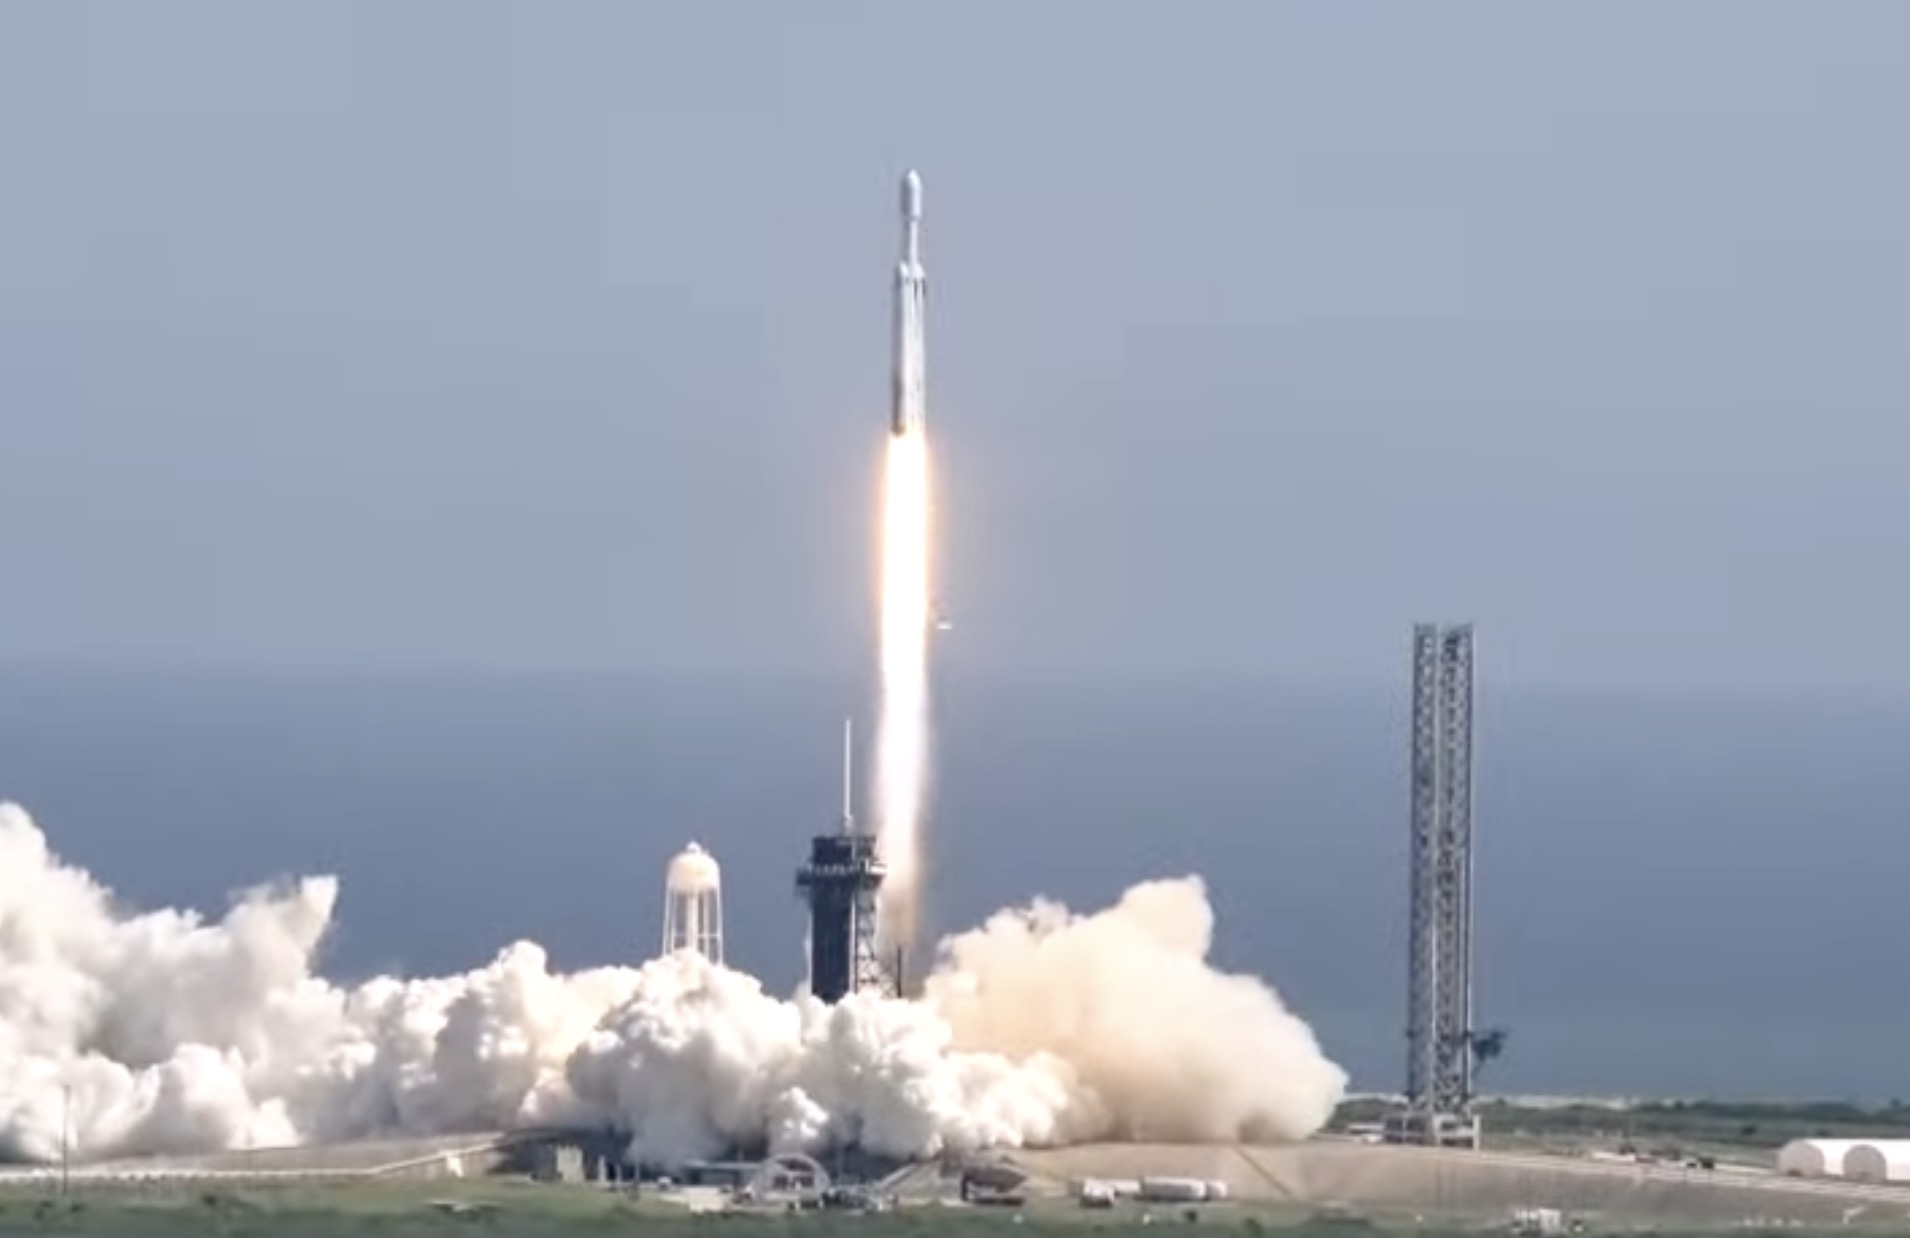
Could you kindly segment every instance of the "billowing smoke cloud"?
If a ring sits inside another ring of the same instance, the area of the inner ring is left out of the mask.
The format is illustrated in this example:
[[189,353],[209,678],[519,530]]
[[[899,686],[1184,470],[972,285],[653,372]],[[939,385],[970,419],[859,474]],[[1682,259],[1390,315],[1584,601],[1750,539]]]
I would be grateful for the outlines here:
[[430,980],[377,979],[347,990],[313,975],[313,956],[332,920],[339,887],[329,876],[250,891],[216,924],[176,911],[127,915],[92,877],[60,862],[24,810],[0,803],[0,1158],[48,1161],[59,1156],[64,1113],[76,1155],[93,1158],[572,1122],[617,1123],[644,1159],[665,1164],[741,1144],[817,1152],[840,1140],[896,1156],[1116,1138],[1296,1140],[1319,1128],[1341,1096],[1346,1077],[1264,984],[1205,964],[1213,918],[1198,878],[1140,884],[1105,912],[1079,917],[1050,902],[1007,913],[946,942],[921,999],[907,1002],[858,995],[833,1007],[768,995],[754,978],[685,952],[632,967],[555,975],[540,947],[518,942],[474,972]]

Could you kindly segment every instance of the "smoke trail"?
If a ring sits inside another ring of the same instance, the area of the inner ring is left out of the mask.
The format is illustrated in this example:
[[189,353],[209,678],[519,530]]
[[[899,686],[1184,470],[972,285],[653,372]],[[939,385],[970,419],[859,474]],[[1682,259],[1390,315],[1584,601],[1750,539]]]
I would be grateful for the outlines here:
[[67,1094],[74,1148],[80,1159],[551,1124],[617,1124],[647,1162],[668,1165],[740,1145],[820,1152],[841,1141],[897,1156],[1126,1137],[1199,1140],[1300,1139],[1323,1124],[1342,1094],[1346,1077],[1265,984],[1205,964],[1214,919],[1198,878],[1140,884],[1112,908],[1084,917],[1040,901],[945,942],[920,1001],[858,994],[833,1007],[772,997],[751,977],[684,951],[634,967],[555,974],[540,947],[517,942],[484,967],[456,976],[335,986],[313,974],[313,957],[331,923],[339,885],[326,876],[250,891],[217,923],[173,910],[126,915],[88,874],[61,863],[23,810],[0,803],[0,1159],[57,1160]]
[[886,955],[899,949],[912,958],[919,943],[922,840],[929,774],[930,730],[928,660],[930,617],[930,514],[929,455],[925,432],[919,431],[890,437],[885,478],[882,528],[880,702],[876,772],[878,848],[889,869],[881,891],[879,935]]

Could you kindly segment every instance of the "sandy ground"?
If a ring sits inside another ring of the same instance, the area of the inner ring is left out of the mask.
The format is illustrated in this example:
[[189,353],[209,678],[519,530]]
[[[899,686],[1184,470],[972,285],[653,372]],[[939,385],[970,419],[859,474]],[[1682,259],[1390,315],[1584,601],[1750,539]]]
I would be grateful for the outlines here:
[[1840,1224],[1847,1220],[1910,1221],[1910,1190],[1783,1178],[1772,1175],[1604,1162],[1572,1157],[1398,1147],[1323,1140],[1289,1146],[1098,1145],[1017,1153],[1010,1158],[1049,1189],[1062,1191],[1081,1178],[1195,1177],[1224,1182],[1233,1201],[1434,1217],[1507,1217],[1519,1207],[1553,1207],[1583,1217],[1677,1220],[1716,1226],[1768,1221]]

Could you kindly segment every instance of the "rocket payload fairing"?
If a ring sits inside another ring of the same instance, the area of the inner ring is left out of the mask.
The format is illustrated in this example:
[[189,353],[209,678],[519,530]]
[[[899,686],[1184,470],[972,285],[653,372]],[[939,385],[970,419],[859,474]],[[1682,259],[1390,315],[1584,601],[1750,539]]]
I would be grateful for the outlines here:
[[920,253],[920,228],[922,217],[922,183],[919,175],[910,169],[901,182],[902,248],[895,276],[893,379],[891,434],[897,436],[921,432],[925,426],[925,350],[924,323],[927,280]]

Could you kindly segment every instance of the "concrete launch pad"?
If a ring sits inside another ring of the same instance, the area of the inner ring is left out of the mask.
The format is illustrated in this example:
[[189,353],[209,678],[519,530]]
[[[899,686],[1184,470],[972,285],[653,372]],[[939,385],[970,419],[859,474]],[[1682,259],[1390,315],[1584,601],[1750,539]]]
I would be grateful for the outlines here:
[[1706,1227],[1761,1223],[1845,1224],[1852,1220],[1901,1222],[1910,1217],[1910,1189],[1803,1180],[1768,1174],[1606,1162],[1576,1157],[1430,1148],[1322,1139],[1284,1146],[1137,1144],[1100,1144],[1006,1154],[1006,1160],[1030,1174],[1030,1187],[1061,1194],[1084,1179],[1133,1180],[1148,1177],[1181,1177],[1223,1182],[1231,1203],[1301,1206],[1308,1210],[1346,1210],[1370,1216],[1503,1220],[1519,1209],[1551,1208],[1595,1222],[1676,1222]]

